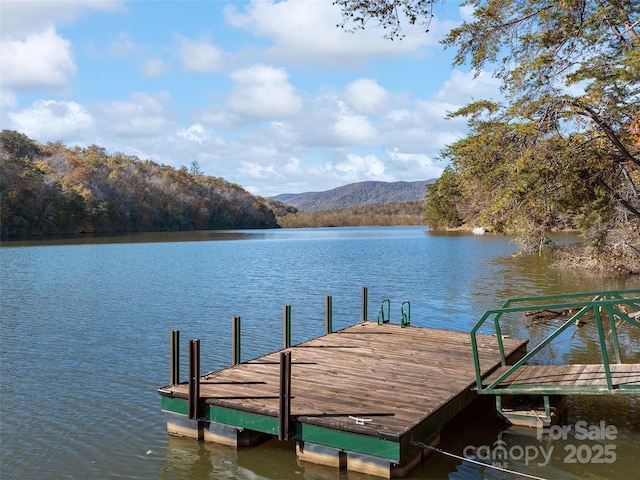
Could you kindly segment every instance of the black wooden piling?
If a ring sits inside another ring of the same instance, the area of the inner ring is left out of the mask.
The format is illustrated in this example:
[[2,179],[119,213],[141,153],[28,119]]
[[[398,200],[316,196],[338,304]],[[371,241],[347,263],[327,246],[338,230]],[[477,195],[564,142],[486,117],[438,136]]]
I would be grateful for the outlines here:
[[232,325],[232,364],[237,365],[241,363],[241,317],[234,315]]
[[289,440],[291,432],[291,350],[287,350],[280,352],[280,382],[279,405],[279,440]]
[[189,392],[188,415],[190,419],[198,419],[199,417],[200,378],[200,339],[192,339],[189,343],[189,379],[188,386]]
[[284,310],[284,348],[291,348],[291,305],[285,305]]
[[180,383],[179,376],[180,378],[180,356],[179,354],[180,350],[179,345],[180,347],[180,334],[179,330],[171,330],[170,337],[170,371],[171,385],[176,385]]
[[368,313],[368,287],[362,287],[362,321],[363,323],[367,321]]
[[333,332],[332,319],[332,296],[326,296],[326,309],[325,318],[326,334],[329,334]]

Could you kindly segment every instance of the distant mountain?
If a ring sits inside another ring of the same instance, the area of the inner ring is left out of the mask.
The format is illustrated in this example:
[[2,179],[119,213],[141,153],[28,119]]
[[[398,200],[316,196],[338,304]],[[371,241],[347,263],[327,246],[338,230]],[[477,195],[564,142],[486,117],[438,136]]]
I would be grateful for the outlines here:
[[273,199],[307,212],[322,211],[366,205],[377,205],[392,202],[404,202],[422,200],[425,194],[425,185],[435,182],[435,178],[426,181],[406,182],[393,182],[367,181],[350,184],[326,191],[320,192],[311,192],[296,194],[282,194],[272,197]]

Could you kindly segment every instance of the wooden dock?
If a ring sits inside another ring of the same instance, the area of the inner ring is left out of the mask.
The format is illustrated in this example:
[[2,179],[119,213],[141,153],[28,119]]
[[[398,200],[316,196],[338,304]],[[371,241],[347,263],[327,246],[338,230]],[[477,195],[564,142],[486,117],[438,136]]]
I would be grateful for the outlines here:
[[[322,464],[383,477],[402,476],[421,461],[424,450],[416,446],[416,442],[438,442],[440,428],[476,398],[475,387],[476,376],[469,334],[421,327],[405,327],[387,323],[363,322],[351,327],[290,347],[290,392],[285,439],[295,440],[299,461]],[[186,382],[160,388],[162,408],[167,415],[168,433],[235,446],[256,444],[264,435],[282,435],[282,388],[281,352],[276,352],[199,377],[199,390],[190,390],[196,397],[196,415],[189,411],[190,385]],[[495,336],[478,336],[478,353],[488,375],[502,364]],[[524,356],[527,341],[504,338],[504,350],[509,364]]]

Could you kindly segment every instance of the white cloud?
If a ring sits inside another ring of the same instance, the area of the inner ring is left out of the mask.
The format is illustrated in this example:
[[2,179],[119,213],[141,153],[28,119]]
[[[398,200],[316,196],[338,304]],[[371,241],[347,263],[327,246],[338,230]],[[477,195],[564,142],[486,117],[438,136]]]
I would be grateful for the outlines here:
[[207,137],[205,129],[201,124],[197,123],[186,129],[178,129],[177,135],[189,141],[199,143],[197,144],[202,144]]
[[301,164],[300,160],[294,157],[291,157],[286,164],[284,168],[284,169],[288,174],[292,175],[299,174],[301,171]]
[[259,143],[250,143],[246,145],[245,149],[245,153],[247,157],[258,160],[271,159],[277,156],[279,152],[279,150],[276,145],[264,142]]
[[301,111],[302,102],[295,89],[288,81],[288,74],[284,69],[258,64],[233,72],[231,76],[235,83],[234,88],[228,93],[227,105],[233,112],[261,119],[290,117]]
[[33,91],[45,88],[65,88],[76,73],[77,69],[73,59],[71,42],[59,36],[52,27],[40,32],[31,33],[20,39],[2,39],[0,46],[2,53],[0,61],[0,80],[3,88],[23,92]]
[[463,21],[470,22],[474,21],[474,16],[473,16],[475,9],[476,8],[472,5],[461,5],[459,8],[460,17],[461,17]]
[[[262,0],[253,0],[242,12],[234,5],[230,5],[225,8],[225,19],[230,25],[248,30],[256,36],[270,40],[272,45],[265,54],[268,58],[285,62],[304,63],[316,63],[320,62],[332,65],[352,66],[369,56],[398,57],[417,50],[426,45],[437,45],[438,35],[425,35],[420,26],[407,26],[405,30],[406,36],[402,41],[392,42],[383,38],[383,32],[373,27],[353,35],[336,26],[342,22],[340,7],[327,1],[289,0],[284,1]],[[434,29],[439,23],[438,19],[433,19]]]
[[402,152],[397,148],[386,152],[390,158],[393,171],[401,173],[403,179],[412,179],[426,180],[438,177],[442,174],[444,168],[435,164],[433,160],[428,155],[421,153],[410,153]]
[[450,77],[441,87],[436,96],[436,99],[442,102],[448,102],[457,109],[473,101],[484,99],[498,99],[502,97],[500,90],[500,82],[489,72],[483,71],[476,77],[473,72],[463,72],[459,70],[453,70]]
[[387,91],[383,88],[374,80],[365,78],[361,78],[348,84],[345,90],[345,99],[348,104],[359,113],[373,115],[377,114],[384,110],[387,105],[388,97]]
[[381,134],[380,143],[387,148],[399,148],[404,151],[420,152],[435,158],[444,147],[462,137],[467,131],[466,120],[462,118],[446,119],[447,114],[460,108],[472,101],[499,95],[498,85],[487,73],[474,80],[472,74],[466,74],[455,70],[435,95],[426,99],[410,99],[404,102],[394,102],[394,107],[383,114],[377,124],[378,130]]
[[193,113],[194,118],[200,122],[216,129],[227,131],[231,131],[235,128],[242,126],[242,120],[241,116],[230,111],[221,105],[209,105]]
[[72,141],[94,127],[94,119],[83,106],[75,102],[66,102],[51,100],[37,100],[31,107],[19,112],[13,112],[9,114],[14,129],[24,133],[31,138],[37,139],[42,142],[62,140],[67,141]]
[[381,180],[394,177],[385,176],[387,170],[383,162],[374,155],[361,156],[356,154],[348,154],[344,160],[340,162],[325,165],[325,168],[329,171],[335,172],[343,181],[352,182],[366,180]]
[[77,20],[86,10],[93,10],[107,12],[124,11],[124,0],[48,0],[36,1],[30,0],[12,1],[2,0],[0,20],[0,30],[3,36],[22,35],[32,32],[39,32],[52,27],[56,24],[70,24]]
[[170,101],[169,94],[163,93],[153,95],[142,93],[131,94],[131,101],[116,101],[100,104],[97,109],[101,112],[101,121],[105,129],[121,137],[137,137],[162,134],[168,124],[169,110],[165,107]]
[[18,107],[18,103],[17,96],[12,92],[5,90],[0,89],[0,112],[6,112],[7,110],[14,109]]
[[370,122],[366,116],[347,113],[343,112],[338,118],[333,128],[336,135],[344,144],[351,145],[356,145],[373,143],[377,137],[377,131]]
[[107,50],[108,55],[115,57],[124,57],[129,55],[136,50],[136,46],[134,42],[130,40],[127,34],[123,33],[119,33],[114,40],[109,43]]
[[[225,169],[229,178],[259,194],[276,194],[285,191],[303,191],[328,189],[347,183],[364,180],[403,181],[424,180],[440,176],[444,166],[435,159],[444,146],[460,138],[466,130],[465,119],[444,120],[447,112],[463,106],[476,86],[465,90],[452,87],[469,79],[463,75],[454,73],[442,92],[426,99],[415,97],[409,92],[390,92],[371,79],[360,78],[349,83],[341,93],[325,88],[298,98],[302,106],[289,113],[285,121],[278,116],[281,107],[266,108],[262,101],[281,97],[276,93],[268,93],[266,87],[286,83],[288,92],[292,89],[285,70],[256,65],[234,72],[231,77],[235,84],[230,91],[220,94],[229,101],[226,110],[224,105],[209,106],[197,119],[206,128],[241,128],[242,134],[233,136],[209,163],[200,162],[203,167],[207,166],[218,175]],[[258,123],[251,120],[256,118],[266,120]]]
[[145,77],[157,77],[164,73],[168,68],[167,64],[163,61],[159,59],[152,59],[144,62],[140,67],[142,72]]
[[179,45],[177,54],[185,70],[192,73],[207,73],[217,71],[221,68],[223,61],[223,54],[216,46],[209,42],[205,41],[193,41],[179,35],[176,35]]
[[238,170],[238,172],[250,178],[255,179],[260,179],[278,177],[283,177],[276,173],[276,169],[274,165],[267,165],[265,166],[258,163],[252,162],[242,162],[242,166]]

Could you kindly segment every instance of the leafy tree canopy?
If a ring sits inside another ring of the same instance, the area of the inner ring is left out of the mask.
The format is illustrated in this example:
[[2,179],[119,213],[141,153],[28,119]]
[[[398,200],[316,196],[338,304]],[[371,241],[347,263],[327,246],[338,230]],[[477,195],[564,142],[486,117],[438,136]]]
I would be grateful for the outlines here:
[[[468,0],[462,4],[473,8],[473,18],[450,31],[443,42],[446,47],[457,48],[454,65],[469,63],[477,74],[490,68],[501,81],[504,100],[501,104],[482,101],[469,105],[452,114],[469,118],[470,135],[443,150],[442,156],[451,161],[451,167],[430,190],[426,214],[435,224],[448,225],[463,221],[478,220],[500,230],[518,233],[526,246],[543,244],[545,230],[568,220],[582,229],[595,247],[605,245],[607,233],[615,227],[629,228],[637,238],[640,221],[640,201],[637,186],[640,181],[640,3],[634,0]],[[384,27],[388,38],[402,38],[402,22],[429,24],[434,0],[362,0],[337,2],[342,8],[345,28],[358,29],[376,22]]]

